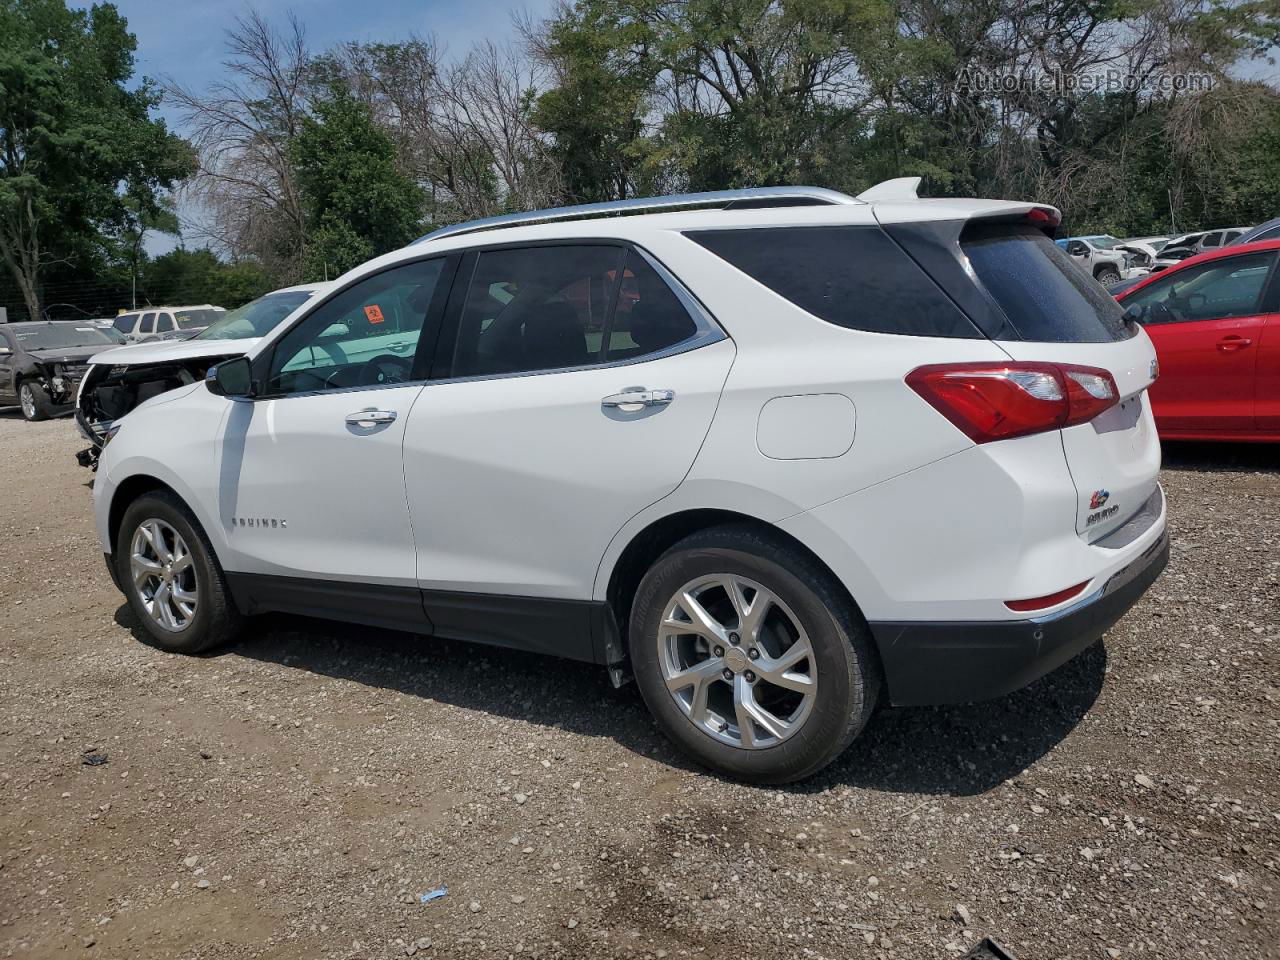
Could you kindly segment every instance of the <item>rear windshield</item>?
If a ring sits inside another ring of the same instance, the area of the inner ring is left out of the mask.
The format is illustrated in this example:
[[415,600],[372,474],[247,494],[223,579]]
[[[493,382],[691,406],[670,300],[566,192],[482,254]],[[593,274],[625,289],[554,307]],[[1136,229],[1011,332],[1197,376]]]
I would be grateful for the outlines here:
[[193,329],[206,327],[223,315],[224,311],[209,309],[183,310],[176,313],[177,326],[181,329]]
[[1105,342],[1129,337],[1121,307],[1105,289],[1075,263],[1039,229],[1029,226],[997,224],[969,226],[961,235],[961,247],[983,287],[1007,318],[1010,326],[1022,340],[1036,342]]
[[841,226],[833,227],[776,227],[749,229],[691,231],[687,236],[784,298],[824,321],[852,329],[881,333],[973,339],[982,337],[977,328],[906,253],[877,226]]

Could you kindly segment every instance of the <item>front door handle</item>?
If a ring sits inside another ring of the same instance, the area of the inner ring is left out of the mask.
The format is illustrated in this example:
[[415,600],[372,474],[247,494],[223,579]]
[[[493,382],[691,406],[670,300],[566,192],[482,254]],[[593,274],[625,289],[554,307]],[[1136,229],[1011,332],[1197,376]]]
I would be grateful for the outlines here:
[[396,420],[398,412],[389,410],[372,410],[359,411],[346,415],[346,424],[367,428],[390,423]]
[[1228,335],[1219,340],[1217,344],[1218,349],[1223,352],[1231,352],[1249,347],[1252,343],[1252,339],[1236,335]]
[[635,405],[644,406],[663,406],[671,403],[674,398],[674,391],[669,389],[649,390],[643,387],[628,387],[619,393],[605,397],[601,401],[602,406],[609,407],[619,407]]

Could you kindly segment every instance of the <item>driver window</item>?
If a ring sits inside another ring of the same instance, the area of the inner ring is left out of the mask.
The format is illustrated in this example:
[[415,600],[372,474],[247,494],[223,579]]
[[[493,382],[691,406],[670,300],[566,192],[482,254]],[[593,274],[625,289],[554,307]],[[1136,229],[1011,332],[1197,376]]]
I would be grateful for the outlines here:
[[415,354],[445,261],[442,257],[403,265],[364,279],[321,305],[280,339],[275,348],[264,393],[272,396],[356,388],[411,381]]
[[1124,307],[1138,306],[1141,312],[1140,321],[1145,324],[1175,323],[1252,315],[1260,311],[1259,303],[1273,260],[1272,254],[1263,253],[1218,260],[1182,270],[1137,292],[1124,300]]

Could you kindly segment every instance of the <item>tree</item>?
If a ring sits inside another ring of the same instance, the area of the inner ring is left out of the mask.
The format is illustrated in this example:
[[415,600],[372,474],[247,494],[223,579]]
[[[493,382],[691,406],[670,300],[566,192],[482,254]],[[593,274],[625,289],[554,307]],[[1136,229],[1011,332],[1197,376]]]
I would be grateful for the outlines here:
[[421,188],[397,169],[394,146],[389,136],[374,123],[368,110],[341,87],[333,86],[327,97],[313,103],[314,116],[305,118],[290,150],[302,204],[311,234],[305,260],[305,273],[313,278],[333,277],[372,257],[402,246],[420,233],[424,197]]
[[41,316],[41,275],[50,265],[69,262],[102,232],[122,229],[130,220],[126,197],[153,209],[157,192],[170,187],[191,169],[190,149],[149,113],[158,100],[147,81],[130,90],[125,86],[133,76],[135,41],[115,7],[105,2],[86,11],[69,9],[63,0],[0,0],[0,167],[0,256],[12,275],[31,318]]
[[235,258],[254,257],[282,280],[295,280],[300,273],[306,240],[305,216],[289,151],[307,113],[307,88],[312,64],[301,23],[290,14],[287,31],[280,33],[260,14],[252,10],[227,33],[227,78],[199,94],[169,79],[165,87],[166,98],[181,110],[200,162],[189,188],[190,196],[204,205],[209,218],[203,229],[207,238]]

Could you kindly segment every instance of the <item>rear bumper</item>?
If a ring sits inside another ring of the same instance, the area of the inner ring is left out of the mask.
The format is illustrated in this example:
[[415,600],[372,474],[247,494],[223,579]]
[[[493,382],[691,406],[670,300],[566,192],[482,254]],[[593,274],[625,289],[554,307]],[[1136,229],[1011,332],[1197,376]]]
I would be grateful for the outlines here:
[[870,626],[879,648],[893,705],[939,705],[978,701],[996,698],[1023,687],[1073,658],[1091,645],[1130,609],[1161,573],[1169,559],[1169,535],[1166,530],[1133,561],[1111,576],[1103,587],[1073,606],[1041,618],[1007,621],[905,622],[872,622]]

